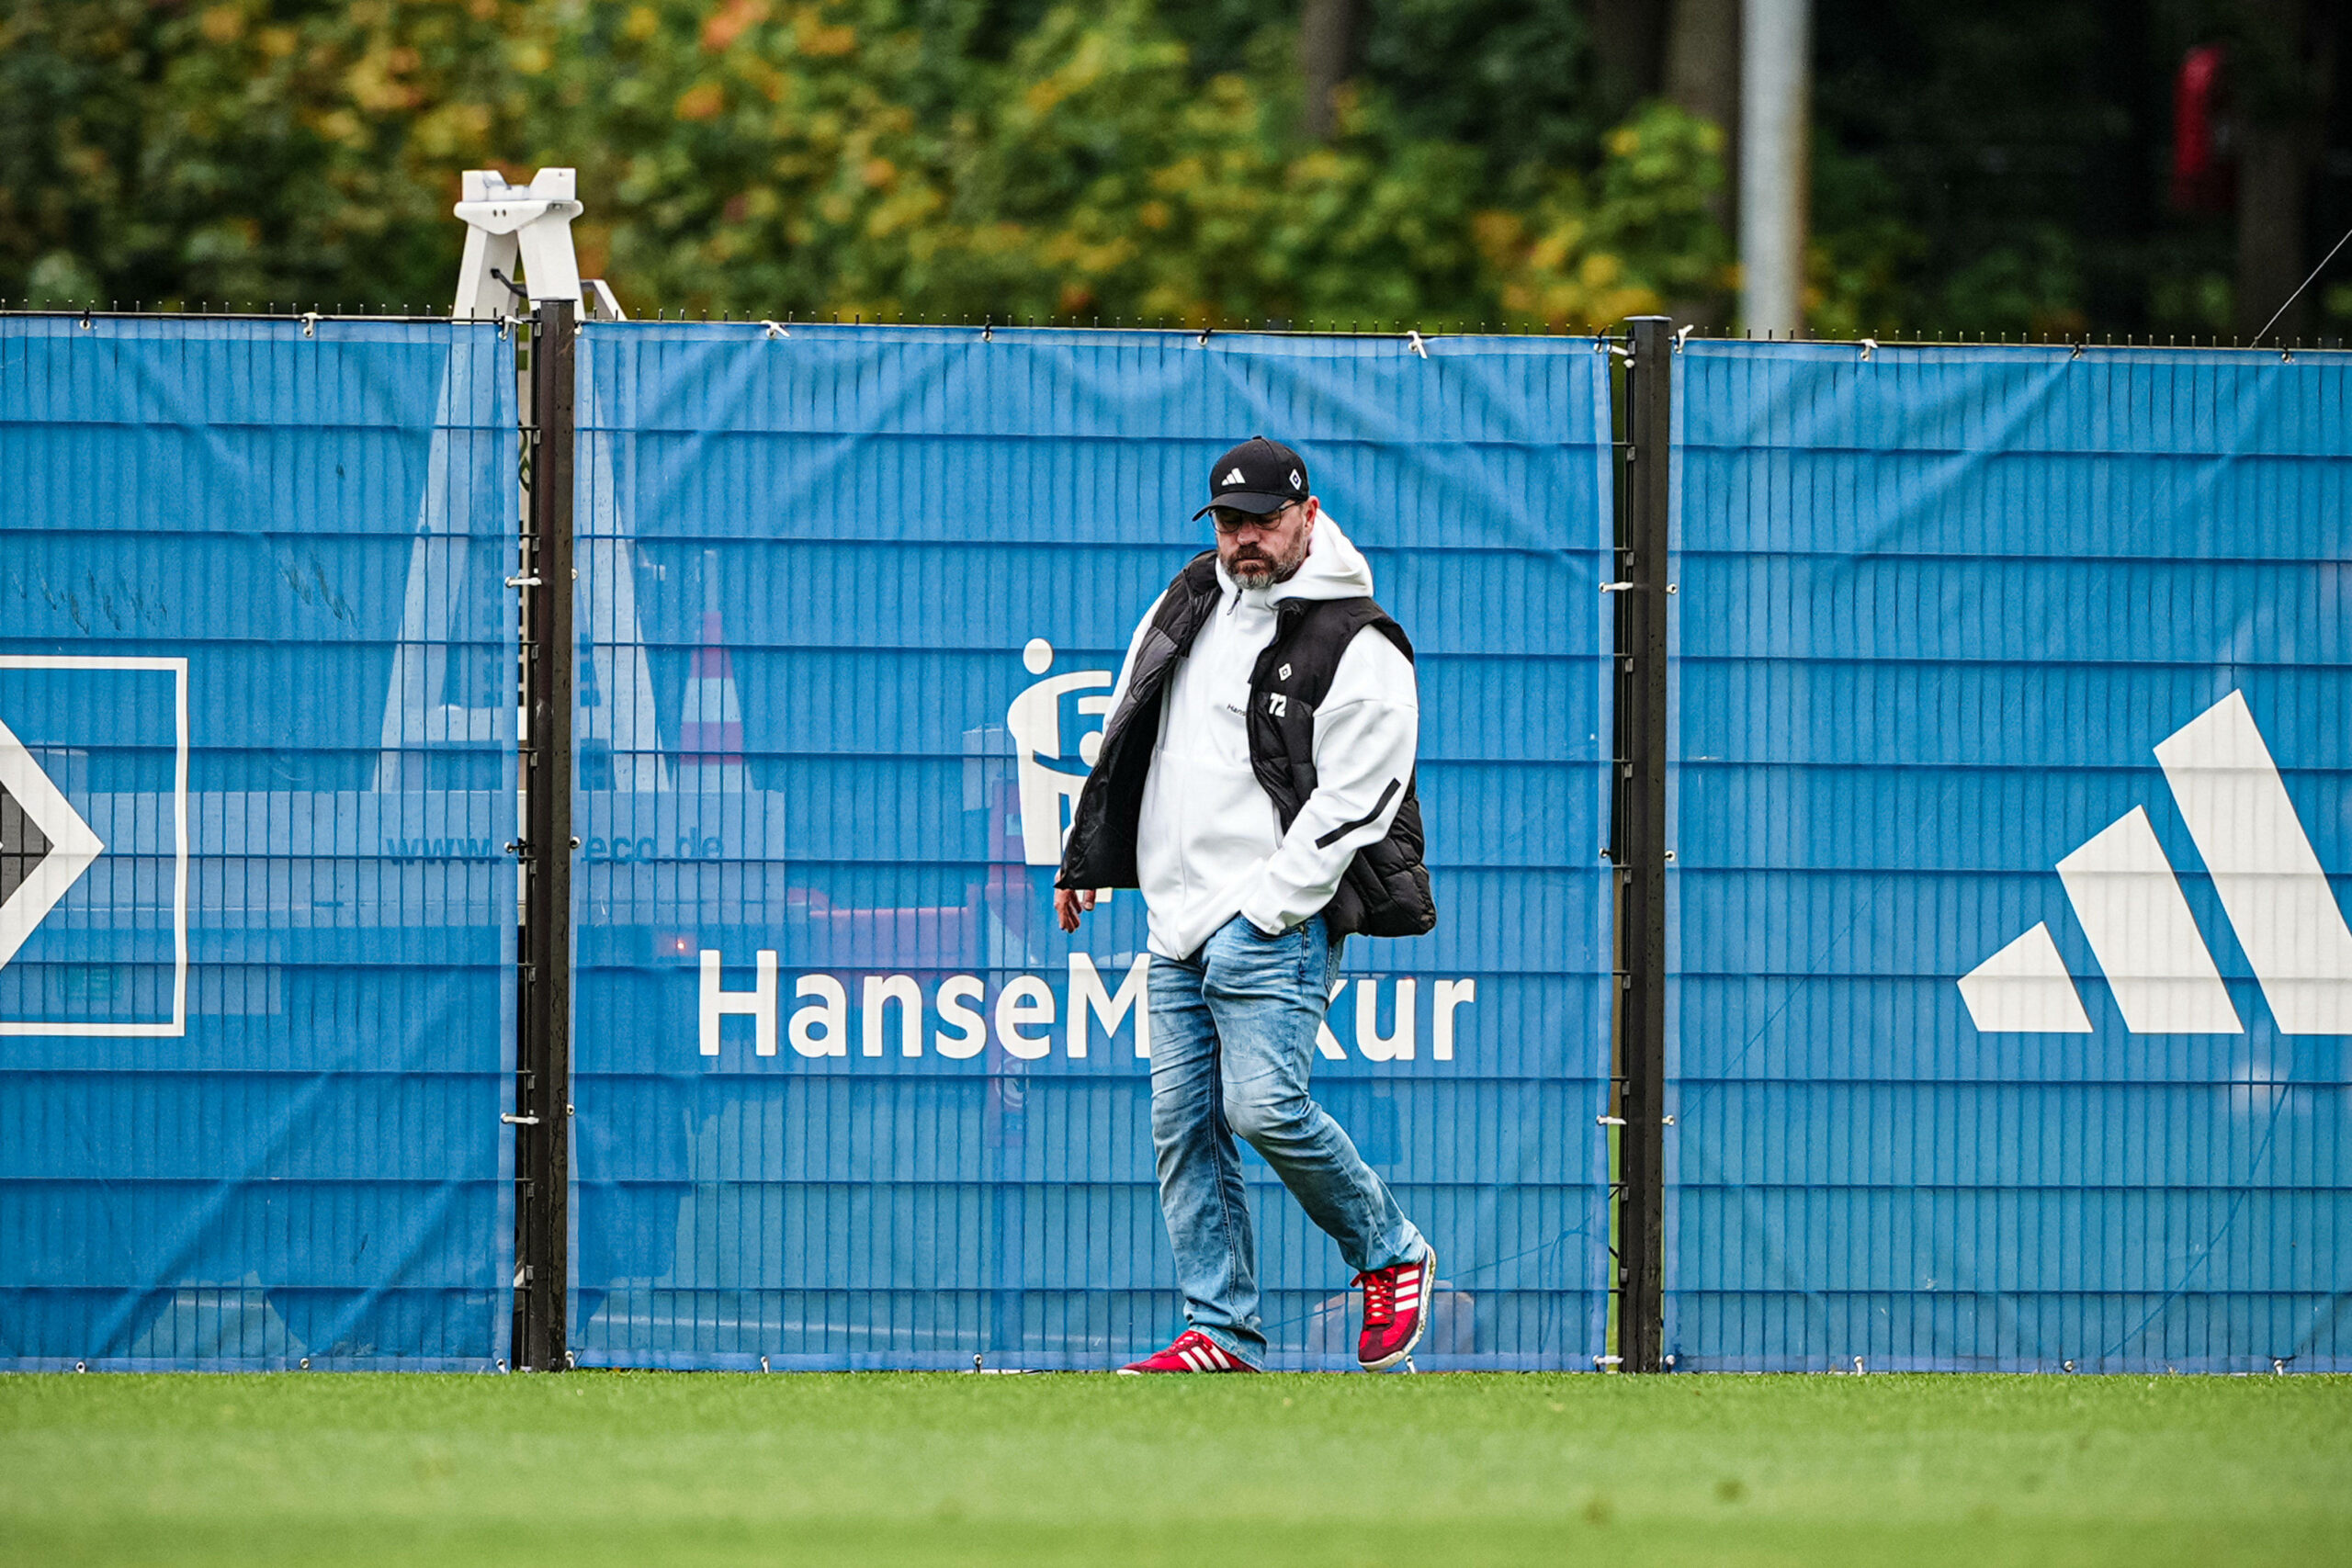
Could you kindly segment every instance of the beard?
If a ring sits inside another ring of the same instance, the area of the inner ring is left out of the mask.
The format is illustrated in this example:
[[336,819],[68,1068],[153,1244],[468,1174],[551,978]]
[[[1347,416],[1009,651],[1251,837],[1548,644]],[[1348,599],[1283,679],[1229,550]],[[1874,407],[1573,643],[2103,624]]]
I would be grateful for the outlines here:
[[1256,546],[1243,547],[1226,562],[1227,571],[1238,584],[1252,590],[1262,589],[1276,581],[1286,581],[1299,570],[1310,543],[1303,532],[1293,547],[1282,557],[1274,557]]
[[1264,588],[1273,582],[1276,567],[1272,558],[1254,553],[1246,557],[1237,557],[1228,568],[1230,575],[1240,584],[1253,590]]

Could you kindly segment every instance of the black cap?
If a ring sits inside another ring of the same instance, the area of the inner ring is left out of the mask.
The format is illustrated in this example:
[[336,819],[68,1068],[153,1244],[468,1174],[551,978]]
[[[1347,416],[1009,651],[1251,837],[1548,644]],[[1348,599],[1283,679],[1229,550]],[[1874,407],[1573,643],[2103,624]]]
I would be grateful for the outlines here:
[[1306,464],[1292,448],[1261,436],[1255,436],[1220,456],[1210,472],[1211,502],[1193,514],[1195,520],[1213,509],[1223,508],[1262,515],[1272,513],[1289,504],[1309,499]]

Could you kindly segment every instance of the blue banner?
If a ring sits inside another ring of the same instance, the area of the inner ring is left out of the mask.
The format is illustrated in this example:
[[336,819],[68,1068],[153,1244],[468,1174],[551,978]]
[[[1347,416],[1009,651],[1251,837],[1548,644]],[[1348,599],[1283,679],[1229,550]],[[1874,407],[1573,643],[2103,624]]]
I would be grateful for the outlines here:
[[0,1368],[492,1367],[504,1356],[511,1303],[511,1168],[498,1116],[512,1101],[514,780],[515,422],[513,345],[492,325],[0,317]]
[[2342,908],[2352,865],[2352,570],[2344,562],[2352,476],[2346,355],[2047,349],[1914,349],[1692,342],[1676,362],[1678,622],[1667,1339],[1677,1366],[1697,1369],[2318,1370],[2352,1365],[2351,936]]
[[[590,326],[581,343],[576,1243],[571,1345],[583,1364],[813,1367],[1109,1367],[1166,1341],[1182,1323],[1148,1145],[1142,907],[1126,891],[1070,940],[1051,920],[1052,870],[1129,632],[1209,532],[1191,521],[1216,453],[1255,432],[1294,442],[1419,651],[1422,795],[1442,920],[1429,938],[1349,943],[1316,1088],[1440,1248],[1445,1270],[1421,1366],[1590,1368],[1604,1347],[1611,943],[1607,826],[1611,627],[1608,366],[1590,340],[1389,339],[641,323]],[[1248,1156],[1277,1365],[1350,1365],[1356,1306],[1336,1249]]]

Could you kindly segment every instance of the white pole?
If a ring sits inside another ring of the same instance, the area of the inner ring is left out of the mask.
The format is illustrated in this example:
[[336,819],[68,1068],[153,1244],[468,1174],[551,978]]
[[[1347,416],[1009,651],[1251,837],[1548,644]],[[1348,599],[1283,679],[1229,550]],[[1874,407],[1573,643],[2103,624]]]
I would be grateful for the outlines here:
[[1801,331],[1808,186],[1810,0],[1746,0],[1743,9],[1740,247],[1744,276],[1743,313],[1749,332],[1787,337]]

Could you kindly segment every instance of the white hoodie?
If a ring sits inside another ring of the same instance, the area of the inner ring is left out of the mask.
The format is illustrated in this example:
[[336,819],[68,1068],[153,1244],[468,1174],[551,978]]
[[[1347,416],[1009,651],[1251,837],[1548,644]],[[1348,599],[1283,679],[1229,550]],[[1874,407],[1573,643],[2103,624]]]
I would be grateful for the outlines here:
[[[1238,912],[1270,937],[1312,917],[1328,903],[1357,851],[1385,837],[1403,798],[1399,786],[1374,815],[1385,789],[1412,776],[1417,747],[1418,697],[1413,664],[1385,635],[1367,627],[1351,640],[1315,721],[1313,756],[1318,783],[1286,833],[1251,766],[1245,713],[1251,671],[1276,628],[1275,605],[1287,598],[1324,600],[1372,595],[1370,567],[1326,511],[1318,515],[1306,558],[1292,579],[1260,589],[1241,587],[1218,565],[1221,599],[1168,678],[1138,828],[1137,865],[1153,953],[1173,959],[1189,957]],[[1119,710],[1150,616],[1132,638],[1109,709]],[[1362,824],[1324,846],[1316,842],[1347,822]]]

